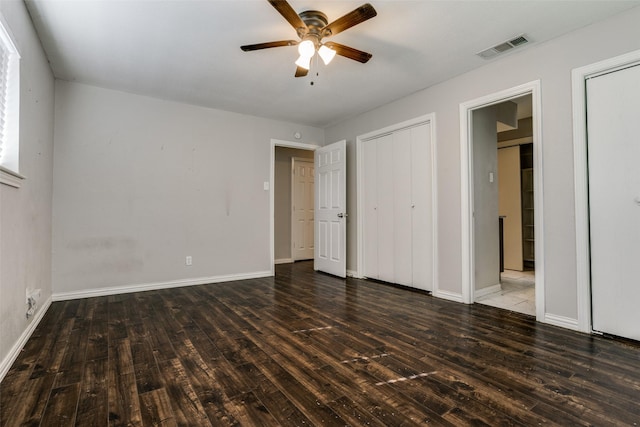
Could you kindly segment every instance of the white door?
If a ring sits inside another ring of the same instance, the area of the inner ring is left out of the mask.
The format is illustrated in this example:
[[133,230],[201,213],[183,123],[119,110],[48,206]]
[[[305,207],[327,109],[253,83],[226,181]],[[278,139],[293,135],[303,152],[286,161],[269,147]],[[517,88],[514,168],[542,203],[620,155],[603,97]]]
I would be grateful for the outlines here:
[[362,249],[363,255],[363,273],[365,277],[373,279],[378,279],[378,215],[377,211],[378,207],[377,156],[377,145],[374,140],[361,145],[363,164],[362,178],[366,184],[362,186],[363,196],[363,213],[362,217],[363,223],[363,245]]
[[389,169],[393,170],[393,177],[392,181],[393,189],[391,193],[393,198],[393,220],[394,224],[393,237],[393,255],[394,277],[393,282],[402,285],[411,286],[413,281],[412,264],[412,205],[411,134],[411,129],[405,129],[393,133],[393,142],[392,165]]
[[432,185],[431,132],[430,123],[411,128],[411,210],[412,248],[411,252],[412,260],[412,286],[429,291],[433,291],[433,248]]
[[342,277],[346,277],[346,147],[346,141],[344,140],[315,150],[316,177],[315,182],[315,213],[316,217],[315,230],[315,243],[316,249],[314,261],[314,269]]
[[312,161],[308,160],[292,158],[292,257],[294,261],[301,260],[314,259],[314,165]]
[[394,175],[392,159],[394,158],[394,145],[393,134],[389,134],[381,137],[376,140],[377,148],[377,211],[378,225],[377,246],[378,279],[393,283],[395,280],[395,250],[394,246],[395,242],[394,195]]
[[599,76],[587,80],[587,107],[589,198],[593,330],[633,339],[640,340],[640,311],[638,307],[640,300],[640,184],[640,119],[640,65]]

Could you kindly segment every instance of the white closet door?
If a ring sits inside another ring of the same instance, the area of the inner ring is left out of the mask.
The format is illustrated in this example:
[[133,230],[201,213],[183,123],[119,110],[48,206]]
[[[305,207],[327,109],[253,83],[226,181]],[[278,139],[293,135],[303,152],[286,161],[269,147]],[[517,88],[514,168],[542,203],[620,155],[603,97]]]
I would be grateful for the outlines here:
[[640,156],[640,65],[587,80],[589,202],[590,210],[590,237],[591,259],[593,326],[595,330],[633,339],[640,340],[640,311],[637,306],[640,299],[640,168],[638,164]]
[[393,133],[393,168],[394,224],[394,265],[395,273],[393,282],[398,284],[412,286],[412,203],[411,142],[412,130],[406,129]]
[[411,129],[411,178],[412,184],[411,189],[412,209],[411,214],[412,242],[412,285],[417,288],[432,291],[433,287],[432,279],[433,275],[433,268],[432,261],[433,257],[432,202],[432,182],[431,135],[430,124],[424,124]]
[[363,187],[363,250],[363,273],[366,278],[378,279],[378,216],[377,212],[378,200],[377,167],[377,145],[375,141],[370,141],[362,145],[363,178],[365,184]]
[[393,159],[393,135],[387,135],[376,139],[377,149],[377,170],[378,216],[378,279],[394,283],[395,276],[394,261],[395,230],[394,211],[394,182]]

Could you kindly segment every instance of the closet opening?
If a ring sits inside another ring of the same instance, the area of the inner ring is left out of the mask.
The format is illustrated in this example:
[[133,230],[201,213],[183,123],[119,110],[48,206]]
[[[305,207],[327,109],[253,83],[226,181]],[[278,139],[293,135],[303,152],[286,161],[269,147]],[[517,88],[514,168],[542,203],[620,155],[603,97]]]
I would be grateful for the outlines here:
[[533,82],[515,88],[461,104],[461,124],[463,227],[463,302],[480,303],[534,316],[541,320],[544,316],[543,249],[541,156],[539,120],[539,82]]

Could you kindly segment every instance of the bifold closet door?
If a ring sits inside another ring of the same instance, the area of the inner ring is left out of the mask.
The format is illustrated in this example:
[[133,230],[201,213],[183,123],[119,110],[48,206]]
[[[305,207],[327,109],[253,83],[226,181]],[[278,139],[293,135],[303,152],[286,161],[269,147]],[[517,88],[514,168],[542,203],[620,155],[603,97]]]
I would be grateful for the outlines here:
[[395,274],[393,282],[398,284],[411,286],[413,281],[412,266],[413,259],[412,254],[412,157],[411,149],[412,145],[412,129],[406,129],[393,133],[393,154],[392,158],[393,180],[393,188],[394,244],[393,262]]
[[362,144],[362,155],[363,173],[362,177],[365,183],[362,187],[364,192],[363,199],[363,249],[363,273],[366,278],[378,279],[378,215],[377,206],[378,202],[377,165],[377,144],[373,142]]
[[394,218],[395,211],[394,200],[394,192],[395,188],[394,181],[394,144],[393,135],[387,135],[368,142],[377,144],[377,218],[378,228],[377,245],[378,279],[390,282],[395,282],[395,230],[396,222]]
[[411,243],[412,275],[411,282],[413,287],[431,291],[433,287],[432,279],[433,275],[433,235],[432,226],[433,222],[432,213],[432,183],[431,135],[430,122],[410,129],[411,135],[411,158],[410,162],[411,176],[411,229],[412,239]]
[[640,340],[640,262],[640,167],[638,163],[640,159],[640,65],[587,79],[587,85],[589,204],[593,330],[633,339]]

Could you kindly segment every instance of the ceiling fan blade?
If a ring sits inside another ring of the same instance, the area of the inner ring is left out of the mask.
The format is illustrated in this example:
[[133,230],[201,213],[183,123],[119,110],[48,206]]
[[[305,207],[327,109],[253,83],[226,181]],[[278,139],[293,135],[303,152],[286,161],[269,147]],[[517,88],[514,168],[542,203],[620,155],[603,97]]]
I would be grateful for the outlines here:
[[326,37],[337,34],[356,25],[376,16],[378,14],[371,4],[367,3],[349,13],[337,19],[326,26],[321,30],[321,34]]
[[286,0],[268,0],[271,5],[284,17],[297,32],[300,37],[306,34],[308,30],[307,26],[304,22]]
[[282,41],[278,41],[262,43],[241,46],[241,49],[246,52],[247,51],[251,51],[270,48],[286,46],[293,46],[298,44],[298,41],[290,40],[284,40]]
[[372,58],[372,54],[362,51],[340,44],[332,42],[327,42],[323,44],[331,49],[336,51],[336,54],[359,62],[364,63],[368,62]]
[[295,73],[295,77],[302,77],[307,75],[309,71],[309,70],[306,69],[298,66]]

